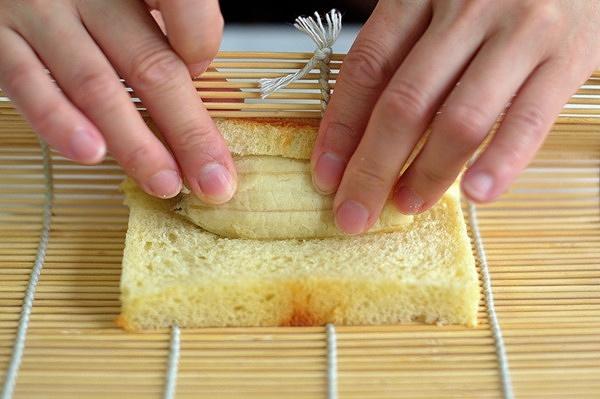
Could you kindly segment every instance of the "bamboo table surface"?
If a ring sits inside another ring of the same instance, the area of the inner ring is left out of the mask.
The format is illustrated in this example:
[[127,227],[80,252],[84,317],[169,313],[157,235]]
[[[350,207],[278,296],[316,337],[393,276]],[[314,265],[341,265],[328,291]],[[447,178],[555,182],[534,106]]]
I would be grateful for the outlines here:
[[[600,398],[600,120],[594,98],[579,102],[583,111],[566,109],[533,163],[504,197],[494,204],[477,207],[478,223],[489,265],[497,312],[504,339],[516,398]],[[96,166],[79,166],[51,152],[53,197],[49,241],[35,297],[14,398],[157,398],[163,395],[170,348],[170,331],[136,334],[126,333],[113,324],[119,310],[119,280],[128,213],[117,187],[124,175],[112,158]],[[337,377],[340,398],[502,398],[499,365],[483,293],[477,328],[417,324],[391,326],[337,327]],[[285,328],[234,328],[182,330],[176,398],[327,398],[327,344],[325,328]],[[35,135],[9,103],[0,103],[0,369],[3,379],[13,348],[24,295],[38,248],[46,190],[41,147]],[[583,97],[600,93],[597,74],[582,89]],[[211,83],[222,74],[198,81],[199,92],[209,86],[224,87]],[[230,85],[256,87],[225,75]],[[238,107],[229,115],[219,110],[219,116],[238,116],[245,109]],[[295,108],[284,112],[306,112]]]

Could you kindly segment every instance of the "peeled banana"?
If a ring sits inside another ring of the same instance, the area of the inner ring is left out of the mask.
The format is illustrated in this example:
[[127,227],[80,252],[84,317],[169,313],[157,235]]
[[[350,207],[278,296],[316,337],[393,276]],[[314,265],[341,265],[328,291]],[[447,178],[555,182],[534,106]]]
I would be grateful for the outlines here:
[[[216,206],[205,204],[192,194],[184,194],[174,210],[203,229],[224,237],[256,239],[324,238],[344,235],[335,226],[333,218],[333,196],[324,196],[315,191],[311,182],[310,161],[268,156],[244,156],[235,159],[238,175],[238,189],[232,200],[225,204]],[[379,219],[368,232],[377,232],[394,230],[411,222],[412,216],[403,215],[396,211],[392,204],[386,204]]]

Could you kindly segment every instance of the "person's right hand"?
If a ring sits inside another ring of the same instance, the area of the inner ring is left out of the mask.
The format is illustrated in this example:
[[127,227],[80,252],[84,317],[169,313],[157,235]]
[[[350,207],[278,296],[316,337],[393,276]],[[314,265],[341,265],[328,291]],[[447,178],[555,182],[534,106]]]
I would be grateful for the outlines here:
[[[207,202],[221,203],[230,199],[235,189],[235,169],[226,146],[193,87],[190,75],[198,75],[204,71],[218,50],[223,28],[223,21],[217,0],[56,0],[50,1],[0,0],[0,85],[39,135],[51,146],[67,157],[79,163],[92,164],[100,162],[108,148],[127,173],[135,179],[146,192],[158,197],[173,197],[182,189],[182,176],[192,192]],[[119,74],[135,90],[164,136],[169,148],[165,147],[148,128],[134,106],[119,79]],[[168,37],[163,34],[150,14],[149,8],[159,9],[164,20]],[[45,71],[45,67],[51,72],[56,84]]]
[[[359,234],[369,229],[376,221],[386,201],[390,198],[400,211],[407,214],[417,214],[430,209],[456,180],[470,159],[476,159],[467,169],[461,184],[464,194],[476,203],[490,202],[500,196],[534,157],[564,105],[600,63],[600,0],[380,0],[343,62],[331,99],[322,121],[312,157],[313,178],[316,189],[325,194],[335,194],[334,207],[337,226],[347,234]],[[473,157],[501,114],[501,123],[485,149]],[[420,140],[425,141],[414,161],[406,164]]]

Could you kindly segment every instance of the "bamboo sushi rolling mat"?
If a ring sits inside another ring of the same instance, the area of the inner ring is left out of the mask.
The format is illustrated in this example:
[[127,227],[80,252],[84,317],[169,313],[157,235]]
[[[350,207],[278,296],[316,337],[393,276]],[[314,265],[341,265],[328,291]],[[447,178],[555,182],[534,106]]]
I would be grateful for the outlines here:
[[[14,398],[148,398],[170,397],[174,389],[176,398],[334,398],[336,387],[340,398],[510,398],[509,376],[516,398],[600,398],[600,96],[600,73],[595,73],[567,105],[538,156],[507,194],[494,204],[477,207],[477,215],[465,204],[466,221],[480,230],[483,245],[476,257],[481,272],[481,254],[487,257],[502,336],[493,336],[486,298],[482,289],[478,328],[418,324],[362,327],[308,328],[229,328],[162,331],[142,334],[126,333],[113,324],[119,310],[119,280],[128,213],[118,188],[124,174],[112,159],[91,167],[77,165],[51,151],[47,164],[53,197],[47,192],[43,151],[30,128],[7,101],[0,102],[0,366],[3,379],[15,347],[15,339],[25,294],[40,243],[45,204],[51,206],[48,243],[28,325],[22,361],[16,372]],[[315,73],[262,101],[257,92],[257,78],[277,76],[301,67],[312,53],[220,53],[211,70],[195,83],[212,115],[223,117],[254,116],[319,117],[319,95]],[[343,56],[333,55],[332,87]],[[503,363],[498,339],[503,337],[508,363]],[[507,373],[502,379],[501,366],[508,366]]]

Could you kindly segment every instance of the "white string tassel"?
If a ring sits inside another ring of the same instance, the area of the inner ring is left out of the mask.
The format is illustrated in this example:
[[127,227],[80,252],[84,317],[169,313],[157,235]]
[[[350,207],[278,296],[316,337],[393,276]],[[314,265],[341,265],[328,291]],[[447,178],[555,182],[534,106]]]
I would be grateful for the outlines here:
[[342,25],[342,17],[339,11],[333,9],[325,15],[325,18],[327,27],[324,26],[321,18],[317,12],[314,13],[315,18],[311,17],[298,17],[295,22],[294,27],[308,35],[315,43],[317,47],[313,56],[301,70],[279,78],[267,79],[259,79],[261,97],[264,98],[276,91],[304,77],[312,70],[318,67],[320,71],[319,85],[322,97],[321,103],[323,111],[329,100],[330,95],[329,76],[330,71],[329,64],[332,51],[332,47],[339,35]]

